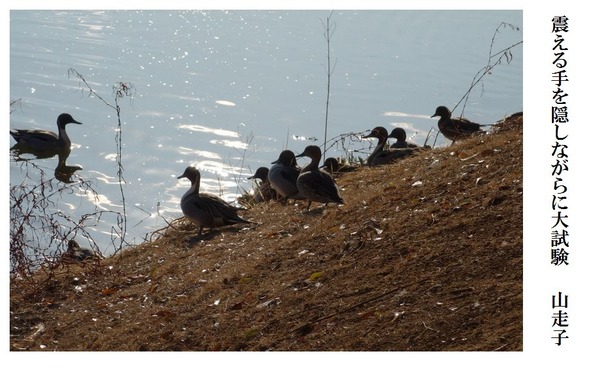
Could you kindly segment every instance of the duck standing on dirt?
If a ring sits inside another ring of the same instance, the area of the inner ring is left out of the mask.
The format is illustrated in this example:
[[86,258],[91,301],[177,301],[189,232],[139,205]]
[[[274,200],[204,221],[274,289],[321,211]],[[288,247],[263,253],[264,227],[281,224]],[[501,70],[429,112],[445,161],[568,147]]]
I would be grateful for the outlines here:
[[300,168],[298,168],[294,153],[290,150],[283,150],[280,154],[278,159],[272,163],[273,165],[269,170],[268,179],[273,189],[283,198],[286,203],[288,199],[302,200],[306,198],[300,194],[296,185],[297,179],[300,173]]
[[431,117],[431,118],[439,116],[438,125],[439,130],[444,136],[452,141],[452,144],[458,140],[470,137],[476,134],[483,134],[484,132],[481,128],[483,125],[476,123],[464,118],[451,118],[451,112],[446,106],[438,106],[435,112]]
[[308,200],[307,211],[310,209],[311,202],[315,201],[327,204],[330,203],[344,204],[344,200],[340,196],[338,187],[331,175],[319,169],[318,165],[321,158],[322,153],[319,147],[315,145],[308,145],[302,153],[295,157],[307,157],[311,158],[311,162],[302,169],[297,181],[297,187],[300,193]]
[[190,189],[185,193],[181,199],[180,204],[183,214],[192,222],[199,227],[199,235],[201,234],[204,227],[212,228],[240,223],[252,223],[237,215],[238,208],[234,207],[215,195],[199,192],[201,175],[198,169],[192,166],[188,166],[183,174],[177,178],[188,178],[192,183]]

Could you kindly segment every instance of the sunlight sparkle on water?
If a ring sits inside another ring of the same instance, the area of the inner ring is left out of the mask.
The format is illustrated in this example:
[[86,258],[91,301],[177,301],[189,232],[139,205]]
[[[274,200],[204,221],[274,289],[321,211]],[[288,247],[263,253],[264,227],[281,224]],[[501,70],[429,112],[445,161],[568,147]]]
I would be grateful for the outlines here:
[[[217,153],[212,152],[193,149],[180,146],[179,149],[179,154],[184,155],[191,156],[189,155],[195,156],[212,159],[217,159],[219,160],[223,158]],[[178,160],[178,161],[183,162],[182,160]]]
[[211,128],[199,125],[193,125],[181,125],[177,128],[188,130],[215,134],[216,135],[228,137],[234,137],[236,138],[240,136],[237,132],[229,130]]
[[220,140],[211,140],[210,142],[211,144],[222,145],[226,147],[234,148],[239,149],[247,149],[248,145],[248,144],[241,141]]
[[224,100],[218,100],[214,102],[219,105],[228,106],[232,106],[230,107],[236,106],[236,104],[232,102]]

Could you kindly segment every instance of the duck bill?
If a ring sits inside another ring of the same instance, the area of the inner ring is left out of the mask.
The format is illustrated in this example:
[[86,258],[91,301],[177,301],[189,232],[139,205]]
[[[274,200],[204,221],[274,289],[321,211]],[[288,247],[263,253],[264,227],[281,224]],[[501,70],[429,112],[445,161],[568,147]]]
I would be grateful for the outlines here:
[[377,136],[374,130],[369,129],[365,130],[370,132],[368,133],[370,134],[364,135],[361,137],[362,139],[371,138],[377,138]]

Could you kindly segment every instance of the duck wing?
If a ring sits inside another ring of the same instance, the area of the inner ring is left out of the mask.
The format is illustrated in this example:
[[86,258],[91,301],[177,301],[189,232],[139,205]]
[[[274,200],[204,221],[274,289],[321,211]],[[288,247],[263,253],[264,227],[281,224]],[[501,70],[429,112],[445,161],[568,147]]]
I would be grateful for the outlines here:
[[278,172],[283,179],[287,181],[294,182],[296,181],[300,173],[298,170],[294,169],[284,169]]
[[334,179],[328,174],[319,170],[316,170],[305,173],[299,182],[299,185],[303,187],[303,192],[307,194],[307,198],[323,202],[324,203],[331,202],[340,203],[344,203],[343,199],[340,196],[339,191]]
[[481,131],[481,125],[478,123],[476,123],[464,118],[455,118],[457,119],[452,119],[451,121],[456,130],[460,132],[467,132],[469,133],[474,132]]
[[238,223],[251,223],[237,215],[238,208],[232,206],[217,196],[210,194],[201,194],[193,203],[195,208],[202,211],[206,216],[212,219],[214,226],[223,225],[228,225]]
[[399,159],[405,158],[413,154],[416,149],[412,148],[399,148],[397,149],[392,148],[385,150],[383,150],[374,157],[372,161],[372,165],[378,165],[391,163]]
[[58,135],[53,132],[45,130],[28,130],[14,129],[10,131],[12,137],[18,142],[24,141],[31,142],[41,142],[45,143],[58,141]]

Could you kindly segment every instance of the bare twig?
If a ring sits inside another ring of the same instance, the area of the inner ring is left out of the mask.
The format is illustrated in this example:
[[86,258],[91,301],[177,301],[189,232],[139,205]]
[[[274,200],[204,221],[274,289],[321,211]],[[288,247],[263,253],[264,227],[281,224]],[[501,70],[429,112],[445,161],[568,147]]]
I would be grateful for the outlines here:
[[325,30],[324,35],[327,45],[327,86],[326,90],[327,94],[326,98],[325,117],[324,137],[323,146],[323,159],[326,158],[328,125],[329,114],[331,82],[332,75],[335,68],[335,63],[332,67],[331,60],[331,40],[336,28],[336,24],[331,21],[333,10],[331,12],[324,23],[321,19],[321,22]]
[[19,98],[10,101],[10,113],[14,112],[16,109],[13,107],[17,106],[21,107],[22,100],[23,99]]
[[519,27],[513,25],[502,21],[496,29],[491,40],[488,52],[488,60],[486,65],[476,73],[467,91],[466,92],[457,103],[452,110],[453,112],[464,100],[461,116],[464,112],[470,94],[474,87],[481,82],[482,86],[482,93],[483,91],[483,80],[485,76],[492,74],[492,69],[504,62],[503,59],[509,65],[513,58],[511,50],[516,47],[522,44],[522,40],[511,45],[493,54],[492,53],[495,41],[497,36],[500,32],[501,29],[508,28],[512,29],[514,31],[520,31]]
[[36,271],[41,271],[46,273],[47,280],[51,280],[55,269],[67,247],[68,241],[78,236],[86,239],[96,253],[101,253],[100,249],[90,234],[88,230],[93,224],[113,212],[97,210],[83,215],[77,220],[56,208],[64,196],[77,192],[92,193],[93,198],[98,196],[90,182],[81,179],[66,183],[46,174],[43,168],[33,161],[25,160],[20,160],[25,179],[21,183],[10,186],[10,266],[11,280],[29,281]]
[[326,148],[324,148],[324,152],[335,147],[343,150],[344,152],[346,161],[353,163],[361,163],[360,157],[355,157],[355,153],[367,155],[371,152],[367,147],[361,146],[360,148],[352,147],[357,143],[362,146],[361,139],[362,140],[361,136],[364,134],[353,132],[350,133],[343,133],[335,137],[330,140],[330,145]]
[[[94,96],[116,112],[117,122],[117,131],[115,137],[117,152],[116,163],[117,161],[117,175],[119,179],[119,186],[121,195],[122,207],[123,212],[118,218],[118,225],[120,229],[120,234],[118,234],[120,240],[117,252],[122,249],[125,243],[125,239],[127,228],[127,219],[125,195],[123,186],[126,182],[124,178],[124,168],[122,164],[122,126],[120,113],[121,109],[119,104],[119,100],[125,97],[129,97],[131,101],[136,93],[135,87],[130,83],[124,82],[118,82],[113,85],[114,104],[111,104],[96,92],[79,72],[73,68],[68,69],[69,76],[73,76],[79,79],[84,85],[87,90],[89,95]],[[113,246],[114,244],[114,236],[113,238]]]

